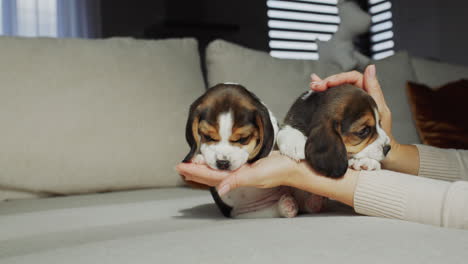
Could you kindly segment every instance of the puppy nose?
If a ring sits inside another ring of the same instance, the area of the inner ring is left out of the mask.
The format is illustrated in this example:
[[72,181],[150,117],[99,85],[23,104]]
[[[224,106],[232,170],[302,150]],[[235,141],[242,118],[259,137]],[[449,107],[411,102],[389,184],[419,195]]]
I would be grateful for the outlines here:
[[391,146],[389,145],[387,145],[383,147],[383,153],[385,157],[391,149]]
[[217,160],[216,163],[217,168],[221,170],[225,170],[229,169],[230,166],[230,162],[227,160]]

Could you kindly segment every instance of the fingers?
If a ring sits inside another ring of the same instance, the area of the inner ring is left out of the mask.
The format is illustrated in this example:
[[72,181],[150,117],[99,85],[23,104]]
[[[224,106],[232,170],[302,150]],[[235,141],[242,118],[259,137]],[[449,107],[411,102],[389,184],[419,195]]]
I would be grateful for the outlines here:
[[377,77],[375,65],[370,65],[365,69],[364,76],[364,85],[367,91],[377,104],[379,112],[381,117],[382,123],[382,127],[388,135],[392,138],[391,129],[391,113],[385,101],[384,95]]
[[248,184],[248,179],[247,181],[243,175],[242,170],[241,168],[240,170],[232,174],[228,177],[226,178],[218,185],[217,190],[219,195],[222,196],[232,190],[242,186],[247,186]]
[[323,80],[319,77],[319,76],[314,73],[312,74],[311,75],[311,81],[314,82],[319,82]]
[[358,87],[363,88],[363,75],[360,73],[356,71],[351,71],[330,76],[326,78],[321,81],[316,82],[312,82],[310,86],[315,91],[323,91],[329,88],[330,87],[336,86],[344,84],[352,84]]
[[363,76],[360,72],[356,71],[349,71],[351,72],[347,72],[334,75],[328,77],[323,81],[327,81],[328,85],[331,86],[335,86],[343,84],[350,84],[360,87],[358,88],[363,88]]
[[370,65],[365,69],[364,76],[364,86],[366,90],[373,98],[376,102],[380,109],[386,105],[382,90],[376,75],[376,70],[375,65]]
[[327,82],[325,81],[320,81],[316,82],[311,82],[309,87],[313,90],[319,92],[327,90],[327,89],[332,86],[327,85]]
[[181,163],[176,166],[176,171],[183,176],[186,181],[190,181],[199,183],[211,186],[216,186],[225,178],[229,175],[229,172],[224,171],[220,171],[214,170],[205,165],[200,165],[188,163]]
[[[312,74],[311,75],[311,83],[309,84],[309,88],[312,89],[316,86],[316,84],[321,82],[322,80],[319,76],[314,73]],[[323,91],[322,89],[321,91]]]

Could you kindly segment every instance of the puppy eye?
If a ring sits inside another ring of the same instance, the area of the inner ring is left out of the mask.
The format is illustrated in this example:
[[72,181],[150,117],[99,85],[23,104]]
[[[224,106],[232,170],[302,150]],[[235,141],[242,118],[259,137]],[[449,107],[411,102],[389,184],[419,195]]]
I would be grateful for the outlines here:
[[251,136],[246,136],[248,137],[244,137],[237,139],[239,140],[233,141],[232,141],[233,143],[246,144],[248,141],[250,137]]
[[206,142],[210,142],[215,141],[213,138],[208,135],[203,135],[203,137]]
[[358,137],[363,138],[364,138],[368,135],[370,131],[370,127],[367,126],[365,127],[361,130],[356,133],[355,133]]

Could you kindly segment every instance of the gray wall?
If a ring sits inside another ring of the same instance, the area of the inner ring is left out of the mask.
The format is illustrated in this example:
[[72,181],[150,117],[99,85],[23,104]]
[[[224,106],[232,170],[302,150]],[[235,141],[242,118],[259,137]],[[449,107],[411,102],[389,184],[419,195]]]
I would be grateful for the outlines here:
[[448,62],[468,65],[468,1],[460,0],[392,0],[393,5],[395,40],[396,50],[408,50],[411,54],[426,57],[432,58]]
[[[235,26],[237,30],[228,36],[219,34],[226,39],[252,48],[264,50],[268,50],[267,31],[266,0],[195,0],[150,0],[140,1],[118,0],[101,0],[101,19],[102,37],[122,36],[143,37],[145,29],[153,25],[163,24],[168,21],[183,21],[191,23],[225,24]],[[217,35],[216,30],[212,30],[212,34]]]

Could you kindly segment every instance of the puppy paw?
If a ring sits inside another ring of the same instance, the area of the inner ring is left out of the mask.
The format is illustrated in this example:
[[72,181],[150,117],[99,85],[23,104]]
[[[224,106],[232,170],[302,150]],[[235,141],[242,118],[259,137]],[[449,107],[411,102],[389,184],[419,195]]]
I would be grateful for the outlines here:
[[296,161],[299,161],[305,159],[305,145],[307,138],[298,130],[289,126],[286,126],[278,132],[278,137],[277,142],[280,153],[287,156]]
[[198,154],[191,160],[192,163],[197,164],[206,164],[205,160],[203,156],[204,155]]
[[379,161],[373,159],[367,158],[361,158],[359,159],[353,158],[348,161],[348,163],[349,167],[356,170],[365,170],[370,171],[375,170],[379,170],[381,169],[381,165]]
[[296,216],[298,212],[298,206],[293,196],[289,194],[284,194],[280,199],[278,202],[278,209],[281,216],[287,218],[291,218]]

